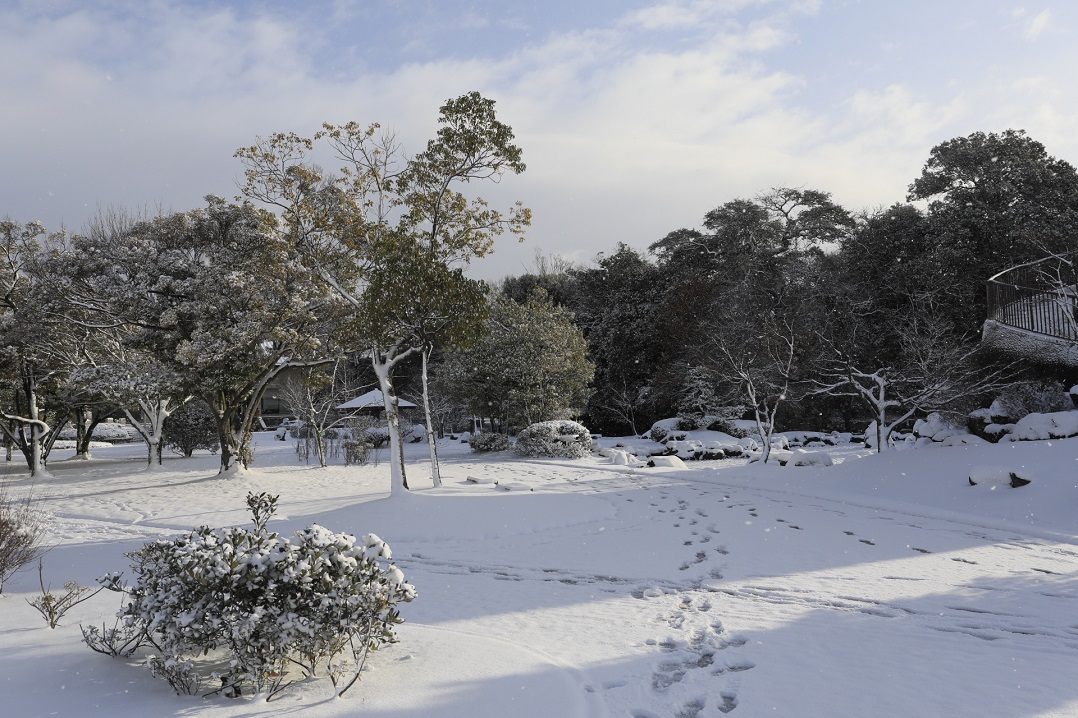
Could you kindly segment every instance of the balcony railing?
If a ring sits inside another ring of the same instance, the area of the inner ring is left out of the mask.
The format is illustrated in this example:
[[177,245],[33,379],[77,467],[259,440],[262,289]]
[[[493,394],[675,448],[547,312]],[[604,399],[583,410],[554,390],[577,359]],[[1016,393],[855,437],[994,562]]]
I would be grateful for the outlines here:
[[988,279],[988,318],[1012,327],[1078,343],[1078,253],[1059,257],[1055,256],[1006,270]]

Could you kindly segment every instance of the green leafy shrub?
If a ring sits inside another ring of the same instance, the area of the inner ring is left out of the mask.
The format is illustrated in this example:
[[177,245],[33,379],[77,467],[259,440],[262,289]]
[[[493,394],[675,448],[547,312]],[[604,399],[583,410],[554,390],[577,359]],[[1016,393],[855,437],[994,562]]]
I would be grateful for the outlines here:
[[163,429],[164,447],[189,458],[195,450],[202,449],[217,452],[220,448],[220,441],[213,410],[203,401],[191,401],[171,414],[165,421]]

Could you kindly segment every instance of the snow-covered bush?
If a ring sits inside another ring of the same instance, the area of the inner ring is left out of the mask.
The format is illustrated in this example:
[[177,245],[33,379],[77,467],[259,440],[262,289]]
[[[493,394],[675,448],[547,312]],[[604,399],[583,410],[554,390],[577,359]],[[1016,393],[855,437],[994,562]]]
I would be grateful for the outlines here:
[[388,427],[383,425],[370,427],[365,430],[366,440],[372,444],[373,448],[379,448],[389,443],[389,431]]
[[1069,410],[1073,408],[1069,395],[1065,393],[1062,386],[1053,382],[1023,382],[1011,386],[998,397],[997,402],[1003,414],[1013,422],[1033,413],[1045,414]]
[[675,428],[681,431],[694,431],[704,426],[704,418],[698,415],[690,415],[677,416],[677,421]]
[[498,432],[485,432],[472,436],[470,443],[472,452],[490,452],[503,451],[510,448],[510,441],[507,436]]
[[[93,440],[110,443],[126,443],[135,441],[139,439],[138,433],[132,428],[124,424],[104,422],[95,425],[93,432]],[[63,440],[73,440],[77,438],[77,429],[73,427],[67,427],[58,434],[59,438]]]
[[534,457],[547,457],[580,458],[590,455],[592,450],[592,438],[588,429],[579,423],[567,420],[555,420],[532,424],[518,434],[516,441],[516,451],[523,456]]
[[718,431],[729,435],[735,438],[742,438],[748,434],[741,421],[738,417],[745,413],[746,407],[738,405],[738,406],[725,407],[719,415],[707,417],[707,421],[706,428],[711,431]]
[[[415,590],[390,561],[390,548],[372,533],[357,542],[356,537],[312,525],[288,539],[268,530],[267,523],[275,510],[276,498],[264,493],[246,497],[254,519],[254,529],[201,527],[176,539],[152,542],[129,555],[136,578],[123,613],[126,623],[141,626],[161,653],[148,658],[150,669],[180,692],[194,692],[208,677],[217,691],[233,697],[253,690],[271,697],[293,679],[296,671],[303,677],[326,673],[335,684],[351,675],[341,694],[356,680],[369,651],[394,638],[393,626],[401,622],[396,605],[415,598]],[[198,672],[194,661],[206,655],[222,668],[205,677]]]
[[663,442],[671,431],[676,430],[679,420],[677,417],[660,420],[654,423],[650,429],[648,435],[651,440],[659,443]]
[[4,581],[12,574],[24,566],[38,560],[45,549],[43,545],[45,531],[40,514],[35,508],[32,495],[16,497],[9,489],[7,481],[0,481],[0,593],[2,593]]
[[368,460],[372,448],[372,444],[363,440],[346,439],[341,442],[341,446],[344,451],[344,459],[346,465],[358,465],[365,464]]
[[202,449],[217,452],[220,448],[220,441],[213,410],[203,401],[192,401],[179,408],[166,419],[163,429],[164,446],[173,451],[187,457],[191,457],[195,450]]

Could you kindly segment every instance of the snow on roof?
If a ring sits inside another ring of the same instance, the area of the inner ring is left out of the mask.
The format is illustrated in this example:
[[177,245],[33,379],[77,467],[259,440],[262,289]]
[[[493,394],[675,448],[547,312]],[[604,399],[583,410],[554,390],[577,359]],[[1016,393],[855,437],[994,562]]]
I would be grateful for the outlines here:
[[[384,399],[383,394],[379,389],[374,389],[337,406],[336,408],[342,410],[369,408],[384,408]],[[403,408],[415,407],[415,404],[403,399],[398,398],[398,405]]]

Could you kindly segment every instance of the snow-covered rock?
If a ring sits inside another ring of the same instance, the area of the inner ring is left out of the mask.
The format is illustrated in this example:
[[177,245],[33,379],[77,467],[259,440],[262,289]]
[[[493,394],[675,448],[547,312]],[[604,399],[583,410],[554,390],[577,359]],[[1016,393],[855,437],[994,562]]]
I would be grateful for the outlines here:
[[831,456],[827,452],[796,449],[792,451],[792,456],[787,463],[788,466],[832,466],[834,462]]
[[664,468],[687,469],[686,463],[676,456],[671,455],[669,456],[652,456],[648,462],[648,466],[660,468]]
[[506,480],[500,480],[495,482],[495,488],[499,490],[508,491],[533,491],[532,487],[520,481]]
[[772,448],[769,453],[767,461],[770,463],[777,463],[785,465],[789,463],[794,457],[794,452],[786,449],[776,448]]
[[1014,426],[1010,433],[1003,437],[1003,441],[1033,441],[1064,438],[1078,436],[1078,410],[1044,414],[1038,413],[1030,414],[1018,421]]
[[966,428],[957,426],[938,413],[930,413],[926,418],[915,421],[913,429],[914,435],[919,438],[925,438],[938,443],[959,436],[970,435]]
[[667,448],[680,458],[684,460],[693,460],[699,458],[703,452],[703,446],[701,442],[695,440],[688,439],[684,440],[671,440],[666,443]]
[[1003,486],[1017,488],[1030,484],[1033,479],[1027,470],[1023,469],[1017,471],[997,466],[978,467],[971,470],[968,477],[968,483],[972,486],[986,486],[992,489]]

